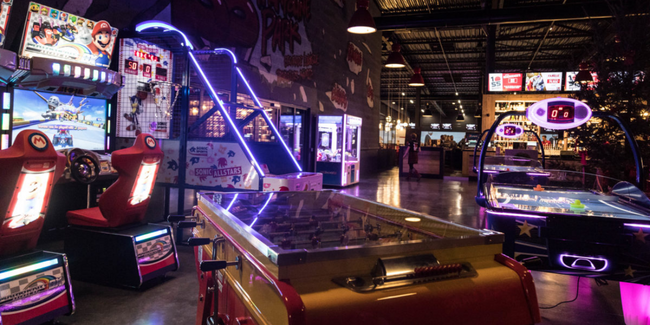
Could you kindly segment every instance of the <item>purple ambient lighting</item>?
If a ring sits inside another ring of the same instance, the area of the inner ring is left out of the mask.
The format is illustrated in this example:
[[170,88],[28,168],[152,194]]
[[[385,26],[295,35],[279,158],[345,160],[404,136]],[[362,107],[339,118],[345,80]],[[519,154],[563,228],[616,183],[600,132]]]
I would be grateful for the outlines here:
[[529,176],[541,176],[546,177],[550,176],[550,173],[533,172],[527,172],[526,174]]
[[226,211],[229,211],[233,205],[237,198],[239,193],[236,193],[227,208]]
[[499,174],[500,172],[496,170],[483,170],[484,173],[489,174]]
[[217,54],[221,54],[221,52],[227,52],[231,57],[235,65],[236,63],[237,65],[237,59],[234,53],[230,50],[226,48],[215,48],[214,51]]
[[263,114],[268,125],[270,125],[275,133],[276,138],[280,141],[285,149],[300,172],[302,172],[302,169],[293,155],[284,141],[282,137],[279,132],[271,121],[269,116],[268,116],[261,103],[258,99],[239,67],[235,67],[239,75],[244,82],[253,98],[261,110]]
[[497,127],[496,132],[498,135],[507,138],[517,138],[521,136],[524,132],[524,130],[521,126],[514,124],[502,124]]
[[347,116],[345,113],[343,116],[343,123],[342,128],[343,134],[342,141],[341,164],[342,164],[341,171],[341,186],[345,186],[347,182],[347,178],[345,174],[346,167],[345,160],[345,148],[346,144],[345,140],[347,131]]
[[626,227],[643,228],[650,228],[650,225],[642,224],[636,224],[624,223],[625,228]]
[[[560,254],[559,261],[565,268],[587,270],[597,272],[601,272],[605,270],[609,264],[607,259],[594,257],[583,256],[564,254]],[[575,258],[570,267],[564,261],[564,257],[571,258]],[[604,263],[604,266],[600,268],[596,268],[592,261],[599,261]],[[585,261],[589,263],[589,266],[578,265],[578,261]]]
[[270,194],[269,192],[269,196],[265,203],[262,207],[257,214],[257,215],[255,218],[248,227],[249,227],[249,230],[255,224],[258,219],[259,216],[264,210],[267,206],[271,200],[274,194],[272,191]]
[[162,21],[150,20],[151,21],[146,21],[136,25],[136,32],[141,32],[144,30],[151,28],[161,28],[166,30],[164,31],[173,31],[178,32],[182,36],[185,41],[186,46],[188,46],[192,51],[194,48],[192,44],[186,36],[186,35],[179,30],[173,26]]
[[226,111],[221,100],[212,86],[209,82],[206,76],[192,53],[193,52],[188,52],[189,57],[190,57],[202,78],[210,91],[212,95],[213,100],[216,100],[219,106],[221,114],[225,117],[229,124],[231,128],[239,138],[240,142],[243,146],[253,162],[253,164],[258,173],[263,177],[265,176],[261,168],[255,159],[252,153],[246,144],[243,138],[229,115]]
[[544,216],[532,215],[528,214],[512,213],[504,212],[492,211],[488,210],[487,213],[490,214],[498,215],[503,216],[518,217],[531,218],[542,219],[546,219],[546,217]]
[[637,325],[650,323],[650,308],[648,308],[650,301],[650,286],[636,283],[620,282],[620,288],[623,313],[627,324],[633,324]]
[[29,296],[20,300],[16,301],[6,304],[0,306],[0,313],[10,311],[14,309],[18,308],[22,306],[32,304],[41,300],[49,296],[52,296],[56,294],[61,294],[65,289],[65,285],[61,285],[59,286],[39,293],[31,296]]
[[[592,116],[592,112],[591,108],[581,101],[569,98],[550,98],[538,102],[528,107],[526,111],[526,117],[534,124],[548,129],[559,130],[564,130],[577,127],[589,121]],[[573,104],[574,108],[573,115],[571,122],[557,121],[549,121],[548,112],[549,106],[557,106],[563,104]]]

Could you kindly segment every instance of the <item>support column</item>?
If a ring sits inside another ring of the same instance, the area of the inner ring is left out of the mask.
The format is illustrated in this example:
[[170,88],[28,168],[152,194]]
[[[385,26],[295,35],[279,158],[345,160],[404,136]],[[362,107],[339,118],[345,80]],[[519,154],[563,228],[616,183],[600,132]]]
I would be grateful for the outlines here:
[[485,57],[486,61],[485,64],[484,86],[481,93],[487,93],[489,85],[489,73],[494,72],[495,55],[496,33],[496,26],[492,25],[487,25],[489,26],[485,26],[487,36]]
[[421,93],[422,87],[417,87],[419,88],[416,88],[415,111],[414,117],[415,121],[415,129],[412,131],[414,132],[418,135],[418,139],[420,139],[421,129],[421,106],[422,108],[421,101]]

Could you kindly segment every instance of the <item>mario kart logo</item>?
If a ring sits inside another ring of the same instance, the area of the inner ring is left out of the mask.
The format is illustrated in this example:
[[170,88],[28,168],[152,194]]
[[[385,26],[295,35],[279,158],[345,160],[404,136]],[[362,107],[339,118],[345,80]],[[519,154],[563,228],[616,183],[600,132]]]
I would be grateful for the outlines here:
[[48,142],[46,138],[40,134],[36,133],[34,133],[29,136],[29,142],[31,146],[35,149],[39,151],[43,151],[47,149],[48,146]]
[[148,147],[152,149],[156,147],[156,142],[153,138],[153,137],[148,136],[150,137],[146,137],[145,142]]
[[[62,286],[64,283],[61,278],[56,277],[51,275],[44,275],[30,282],[21,290],[12,294],[4,296],[0,299],[0,304],[3,304],[7,302],[21,300],[30,297],[35,296]],[[35,302],[49,298],[47,295],[42,297],[38,297]],[[19,280],[25,280],[24,278]]]
[[207,156],[208,154],[208,147],[192,147],[188,150],[191,155],[200,156]]
[[157,261],[167,256],[171,249],[172,248],[171,241],[169,241],[169,235],[163,238],[168,240],[157,240],[147,248],[143,248],[150,244],[147,242],[138,245],[138,262],[141,264],[152,263]]

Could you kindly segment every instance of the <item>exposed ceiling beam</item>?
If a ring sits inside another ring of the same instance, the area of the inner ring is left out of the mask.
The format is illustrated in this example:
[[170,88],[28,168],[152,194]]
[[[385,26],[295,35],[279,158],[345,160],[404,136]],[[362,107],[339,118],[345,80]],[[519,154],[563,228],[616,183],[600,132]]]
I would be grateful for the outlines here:
[[[472,26],[506,24],[520,24],[538,22],[563,21],[570,21],[594,19],[604,19],[611,18],[612,14],[607,2],[602,1],[560,4],[506,8],[487,11],[479,9],[461,10],[445,10],[435,11],[430,14],[415,14],[385,15],[374,19],[378,30],[391,31],[402,29],[465,26]],[[640,14],[648,14],[648,12],[641,12]]]

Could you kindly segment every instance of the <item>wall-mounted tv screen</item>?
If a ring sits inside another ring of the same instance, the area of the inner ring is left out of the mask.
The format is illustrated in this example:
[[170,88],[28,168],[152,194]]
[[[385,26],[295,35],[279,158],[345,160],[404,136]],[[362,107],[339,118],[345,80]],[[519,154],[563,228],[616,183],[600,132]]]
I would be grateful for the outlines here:
[[562,72],[531,72],[526,74],[525,91],[560,91],[562,87]]
[[493,92],[498,92],[521,91],[522,89],[522,73],[489,73],[489,80],[488,91]]
[[[572,71],[574,72],[566,72],[565,75],[565,91],[578,91],[581,89],[579,83],[575,82],[575,78],[578,72],[576,71]],[[594,81],[587,87],[589,88],[593,88],[593,85],[598,82],[598,77],[597,72],[591,72],[592,77]]]
[[100,151],[105,151],[107,106],[106,100],[69,95],[17,89],[14,91],[13,114],[12,143],[19,132],[25,129],[36,129],[46,133],[56,149],[72,147]]

